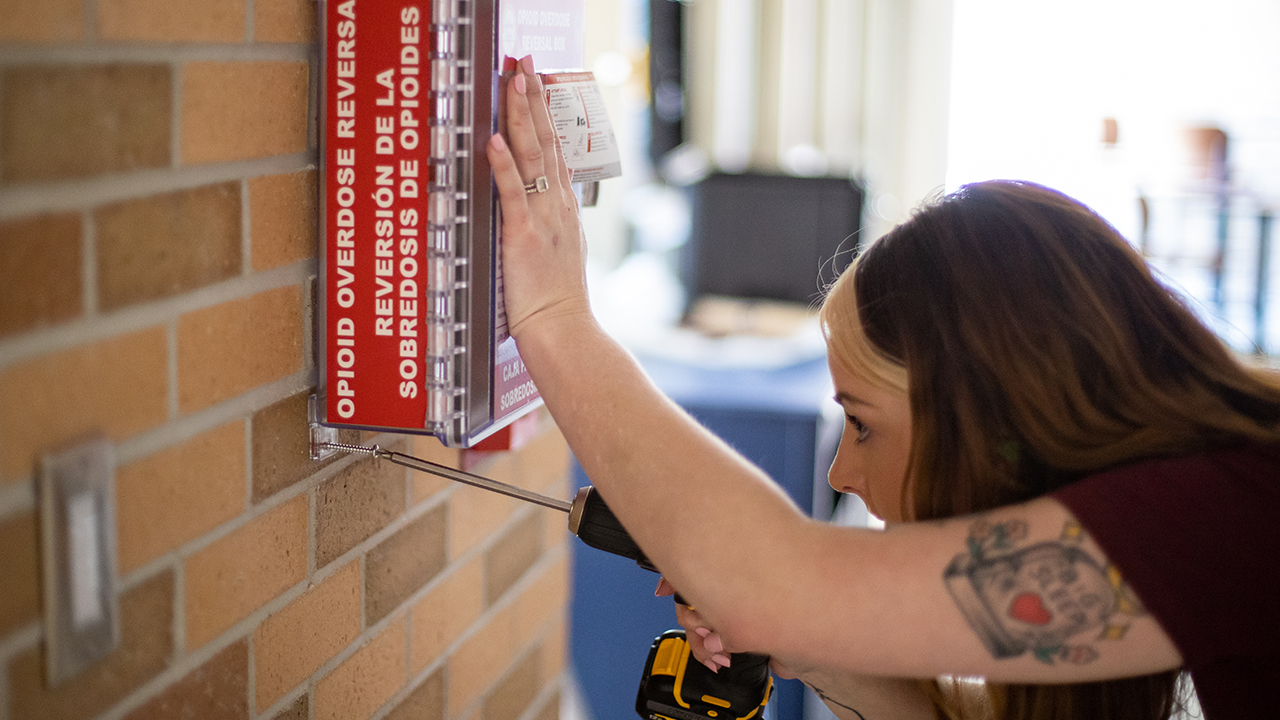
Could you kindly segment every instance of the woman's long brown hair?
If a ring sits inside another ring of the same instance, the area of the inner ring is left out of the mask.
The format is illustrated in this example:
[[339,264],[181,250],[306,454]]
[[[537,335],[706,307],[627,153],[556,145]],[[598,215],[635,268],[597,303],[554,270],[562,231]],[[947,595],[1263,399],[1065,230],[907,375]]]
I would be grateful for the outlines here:
[[[1274,376],[1245,366],[1152,271],[1115,229],[1085,206],[1060,193],[1028,182],[992,181],[967,186],[924,209],[867,248],[830,290],[821,314],[833,357],[850,371],[908,393],[913,420],[913,445],[903,497],[903,516],[920,520],[961,515],[1037,497],[1091,473],[1144,458],[1185,454],[1243,439],[1280,443],[1280,384]],[[1177,672],[1081,685],[992,687],[998,718],[1160,718],[1168,716]]]

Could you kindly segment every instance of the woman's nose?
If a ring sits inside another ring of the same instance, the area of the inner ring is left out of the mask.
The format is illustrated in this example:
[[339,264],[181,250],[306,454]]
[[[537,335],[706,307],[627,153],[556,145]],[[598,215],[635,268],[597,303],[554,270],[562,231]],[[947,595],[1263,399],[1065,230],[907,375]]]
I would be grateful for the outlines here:
[[828,474],[829,485],[837,492],[857,494],[862,496],[864,489],[863,474],[854,452],[848,448],[842,440]]

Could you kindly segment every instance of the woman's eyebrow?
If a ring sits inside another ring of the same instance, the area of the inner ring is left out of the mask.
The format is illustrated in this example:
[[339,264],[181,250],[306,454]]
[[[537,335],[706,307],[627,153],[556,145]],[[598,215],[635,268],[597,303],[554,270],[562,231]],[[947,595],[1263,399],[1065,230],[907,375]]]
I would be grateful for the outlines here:
[[871,407],[873,404],[849,393],[840,390],[832,399],[839,404],[856,404]]

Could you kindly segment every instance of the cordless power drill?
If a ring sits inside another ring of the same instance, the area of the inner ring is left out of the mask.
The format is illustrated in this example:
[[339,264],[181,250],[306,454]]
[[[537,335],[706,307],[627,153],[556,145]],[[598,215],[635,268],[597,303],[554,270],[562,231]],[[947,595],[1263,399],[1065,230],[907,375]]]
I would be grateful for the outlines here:
[[[729,667],[713,672],[691,656],[691,651],[684,630],[668,630],[655,639],[648,654],[635,703],[636,712],[646,720],[747,720],[762,714],[773,687],[767,656],[745,653],[732,653]],[[322,447],[354,453],[368,454],[400,465],[568,513],[568,529],[588,546],[630,559],[646,570],[658,572],[592,486],[581,488],[572,502],[566,502],[483,477],[375,446],[354,445],[339,443],[318,443]],[[685,604],[678,594],[675,601]]]
[[[655,639],[645,663],[635,705],[637,713],[647,720],[745,720],[762,713],[772,691],[768,656],[746,653],[732,653],[729,667],[713,672],[691,656],[691,651],[684,630],[668,630]],[[635,543],[593,487],[588,486],[579,490],[570,508],[569,530],[589,546],[631,559],[648,571],[659,572]],[[685,604],[678,594],[675,601]]]

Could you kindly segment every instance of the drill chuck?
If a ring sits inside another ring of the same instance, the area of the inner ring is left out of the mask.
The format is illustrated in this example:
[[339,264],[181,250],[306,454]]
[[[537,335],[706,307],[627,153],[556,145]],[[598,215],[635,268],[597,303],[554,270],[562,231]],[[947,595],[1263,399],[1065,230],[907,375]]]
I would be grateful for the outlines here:
[[600,550],[631,559],[643,568],[658,573],[658,570],[635,543],[611,510],[591,485],[580,489],[572,503],[568,522],[569,530],[587,545]]

